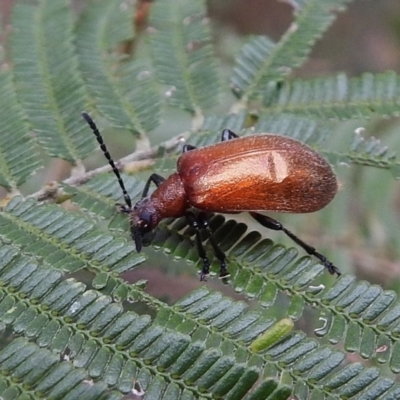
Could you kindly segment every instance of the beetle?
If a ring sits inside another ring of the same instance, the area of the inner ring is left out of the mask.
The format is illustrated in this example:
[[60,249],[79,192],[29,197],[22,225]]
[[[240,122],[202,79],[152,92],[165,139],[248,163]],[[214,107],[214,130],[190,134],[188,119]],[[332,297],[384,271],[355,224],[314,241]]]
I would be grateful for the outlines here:
[[[187,144],[183,146],[183,154],[178,158],[177,171],[166,179],[155,173],[151,174],[146,183],[140,200],[133,206],[117,167],[110,155],[94,120],[85,111],[81,114],[92,130],[122,189],[125,205],[120,206],[120,211],[129,215],[131,235],[138,252],[142,250],[142,239],[145,233],[152,231],[163,218],[186,217],[189,225],[195,229],[198,252],[203,262],[199,280],[206,280],[210,270],[210,263],[202,243],[201,229],[205,229],[216,256],[220,263],[220,279],[229,276],[226,256],[216,243],[208,224],[207,213],[234,213],[247,212],[264,227],[278,231],[282,231],[309,254],[320,260],[330,273],[340,275],[339,269],[313,247],[304,242],[275,219],[259,213],[261,211],[270,211],[286,213],[310,213],[324,208],[335,196],[338,186],[336,177],[328,162],[308,146],[292,138],[271,134],[263,134],[241,137],[228,129],[223,129],[221,142],[199,149]],[[149,196],[149,190],[152,183],[157,187]]]

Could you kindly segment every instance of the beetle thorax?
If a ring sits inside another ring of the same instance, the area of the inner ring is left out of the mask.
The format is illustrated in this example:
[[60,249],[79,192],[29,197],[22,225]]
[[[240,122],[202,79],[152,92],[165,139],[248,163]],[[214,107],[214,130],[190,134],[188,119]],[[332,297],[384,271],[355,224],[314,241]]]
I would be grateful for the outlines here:
[[158,221],[164,218],[177,217],[184,216],[186,211],[189,207],[189,206],[183,183],[178,173],[174,173],[167,178],[151,195],[150,200],[152,202],[157,214]]

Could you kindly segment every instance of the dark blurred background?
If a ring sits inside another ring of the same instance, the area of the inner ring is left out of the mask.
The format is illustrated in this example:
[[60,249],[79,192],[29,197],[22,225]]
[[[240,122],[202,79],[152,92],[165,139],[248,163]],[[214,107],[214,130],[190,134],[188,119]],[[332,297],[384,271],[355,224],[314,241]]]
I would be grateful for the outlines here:
[[[358,0],[351,2],[347,10],[339,16],[330,29],[319,42],[312,53],[312,58],[299,73],[303,76],[323,75],[333,71],[344,71],[354,75],[367,71],[376,72],[392,69],[398,71],[400,67],[400,2],[396,0]],[[210,18],[220,22],[235,35],[265,34],[276,40],[283,34],[288,27],[292,19],[292,7],[289,0],[208,0]],[[19,0],[0,0],[0,11],[4,23],[8,22],[12,4]],[[84,0],[79,0],[74,3],[80,3]]]
[[[396,0],[358,0],[351,2],[347,10],[340,14],[330,29],[318,43],[311,54],[311,59],[299,73],[303,76],[311,76],[322,75],[335,71],[344,71],[352,75],[356,75],[366,71],[378,72],[390,69],[399,71],[400,67],[400,2]],[[260,34],[265,34],[276,40],[285,32],[291,22],[292,16],[292,8],[289,1],[267,0],[209,0],[210,16],[226,25],[239,35]]]

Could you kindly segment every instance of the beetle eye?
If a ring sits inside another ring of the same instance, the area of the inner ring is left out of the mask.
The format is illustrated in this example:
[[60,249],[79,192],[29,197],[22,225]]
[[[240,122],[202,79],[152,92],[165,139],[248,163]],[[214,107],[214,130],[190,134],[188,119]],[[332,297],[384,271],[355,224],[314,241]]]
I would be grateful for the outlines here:
[[149,225],[147,221],[143,220],[140,221],[140,226],[142,229],[146,229],[148,226]]
[[152,217],[151,213],[146,210],[142,210],[142,211],[140,214],[140,220],[139,222],[141,229],[146,230],[150,228]]
[[150,215],[141,215],[138,224],[140,228],[140,229],[143,233],[149,230],[150,230],[151,220]]

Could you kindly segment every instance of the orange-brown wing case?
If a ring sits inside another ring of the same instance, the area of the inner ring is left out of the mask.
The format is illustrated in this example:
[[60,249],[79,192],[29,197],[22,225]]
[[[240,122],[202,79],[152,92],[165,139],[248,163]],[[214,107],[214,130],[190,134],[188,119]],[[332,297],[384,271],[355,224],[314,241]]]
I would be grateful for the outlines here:
[[335,175],[327,162],[308,146],[288,137],[273,135],[255,135],[218,143],[214,145],[184,153],[178,160],[178,173],[183,183],[188,200],[194,207],[215,212],[264,211],[272,211],[294,213],[305,213],[319,210],[331,201],[337,190],[337,181]]

